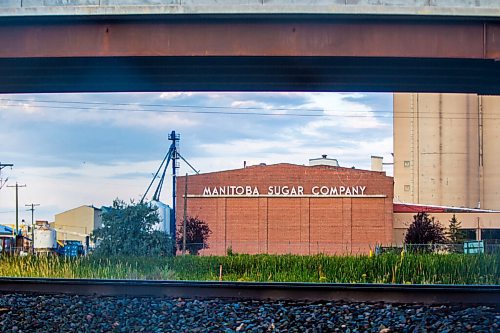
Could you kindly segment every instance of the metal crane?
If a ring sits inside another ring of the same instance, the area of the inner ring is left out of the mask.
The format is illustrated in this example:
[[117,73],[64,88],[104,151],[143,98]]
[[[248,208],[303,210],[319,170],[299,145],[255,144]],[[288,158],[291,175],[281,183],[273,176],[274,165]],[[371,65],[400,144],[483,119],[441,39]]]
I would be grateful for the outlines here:
[[176,172],[179,167],[178,164],[178,160],[182,159],[196,174],[200,173],[178,152],[178,143],[180,140],[180,134],[177,134],[174,130],[168,135],[168,139],[172,142],[167,153],[153,177],[146,191],[141,199],[141,204],[145,199],[147,194],[158,176],[163,167],[163,171],[162,173],[152,199],[154,201],[160,201],[160,196],[166,173],[168,167],[171,161],[172,163],[172,212],[170,222],[170,230],[174,231],[171,236],[175,238],[176,216]]

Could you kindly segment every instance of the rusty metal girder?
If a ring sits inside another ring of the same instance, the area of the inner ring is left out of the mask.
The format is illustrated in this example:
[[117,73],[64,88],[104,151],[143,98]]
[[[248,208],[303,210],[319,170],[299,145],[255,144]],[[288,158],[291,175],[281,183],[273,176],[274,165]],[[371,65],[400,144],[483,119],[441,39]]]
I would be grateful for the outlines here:
[[63,20],[53,19],[37,20],[29,17],[22,20],[0,20],[0,58],[65,57],[134,57],[167,56],[282,56],[301,57],[317,56],[340,57],[381,57],[426,58],[500,59],[500,23],[493,21],[446,21],[401,19],[397,20],[295,19],[278,20],[262,19],[248,20],[196,19],[174,20],[158,19],[154,20],[126,19]]
[[73,92],[163,91],[375,91],[398,92],[452,92],[494,94],[500,94],[500,62],[489,60],[465,59],[445,59],[322,57],[89,57],[85,58],[34,58],[0,59],[0,93]]
[[402,285],[380,284],[345,284],[319,283],[269,283],[247,282],[224,282],[164,281],[114,280],[23,278],[0,278],[0,293],[70,294],[75,295],[120,296],[126,295],[133,296],[199,298],[212,298],[258,300],[332,301],[367,302],[419,303],[432,304],[489,304],[495,306],[500,305],[500,287],[493,285]]
[[500,24],[484,24],[485,48],[484,46],[485,54],[485,58],[495,59],[496,61],[500,60]]
[[303,17],[253,17],[237,18],[186,16],[124,17],[93,17],[0,18],[0,93],[157,91],[341,91],[442,92],[500,94],[500,60],[500,36],[500,19],[441,19],[344,17],[325,16]]
[[0,59],[0,93],[98,92],[143,91],[369,91],[402,92],[434,92],[500,94],[500,62],[480,59],[426,59],[404,58],[335,57],[197,57],[104,57],[22,58]]

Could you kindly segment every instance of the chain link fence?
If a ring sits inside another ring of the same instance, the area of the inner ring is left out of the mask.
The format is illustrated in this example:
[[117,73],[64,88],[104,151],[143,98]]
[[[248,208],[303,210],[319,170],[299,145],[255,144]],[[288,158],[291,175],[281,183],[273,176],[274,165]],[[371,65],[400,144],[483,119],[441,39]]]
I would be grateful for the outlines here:
[[[399,254],[403,251],[407,253],[431,253],[440,254],[463,253],[474,254],[479,253],[500,255],[500,242],[492,241],[485,240],[480,242],[468,242],[460,244],[382,244],[356,243],[314,242],[273,242],[273,243],[249,241],[237,241],[198,243],[186,243],[186,253],[205,255],[217,255],[219,256],[235,254],[281,254],[304,255],[316,255],[320,254],[329,255],[377,255],[385,253],[394,253]],[[12,244],[0,248],[0,254],[5,255],[19,255],[56,253],[56,251],[34,251],[30,246],[17,247]],[[177,255],[182,254],[182,247],[177,247]]]
[[[381,244],[357,243],[313,242],[273,242],[273,243],[249,241],[228,241],[226,242],[190,243],[186,244],[186,253],[196,252],[201,255],[255,254],[280,254],[313,255],[321,254],[330,255],[376,255],[390,252],[399,254],[403,251],[410,253],[434,253],[439,254],[462,253],[475,254],[473,253],[500,254],[500,243],[483,241],[479,244],[474,244],[478,242],[466,242],[469,246],[462,244]],[[177,251],[178,254],[182,254],[182,246]]]

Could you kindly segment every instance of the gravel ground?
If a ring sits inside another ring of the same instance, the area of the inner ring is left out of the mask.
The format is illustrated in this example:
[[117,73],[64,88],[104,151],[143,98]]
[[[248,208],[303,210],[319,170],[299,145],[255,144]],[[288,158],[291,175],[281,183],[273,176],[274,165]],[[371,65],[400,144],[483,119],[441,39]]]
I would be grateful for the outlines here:
[[169,299],[159,298],[61,296],[0,295],[0,332],[186,332],[359,332],[500,332],[500,314],[498,308],[484,306],[470,307],[448,306],[404,305],[377,303],[373,304],[333,302],[318,303],[242,301]]

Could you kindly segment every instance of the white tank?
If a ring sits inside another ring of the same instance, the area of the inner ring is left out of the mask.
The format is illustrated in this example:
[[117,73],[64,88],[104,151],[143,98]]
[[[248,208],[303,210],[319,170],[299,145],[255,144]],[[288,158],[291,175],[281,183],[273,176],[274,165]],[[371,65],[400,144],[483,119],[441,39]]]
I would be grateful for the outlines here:
[[34,233],[34,246],[35,250],[48,250],[55,249],[57,246],[56,236],[56,232],[54,229],[48,228],[35,228]]
[[159,216],[160,222],[152,227],[154,230],[158,230],[170,234],[170,207],[167,205],[161,202],[157,201],[151,201],[151,203],[153,207],[157,207],[157,212]]

